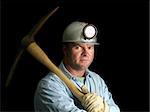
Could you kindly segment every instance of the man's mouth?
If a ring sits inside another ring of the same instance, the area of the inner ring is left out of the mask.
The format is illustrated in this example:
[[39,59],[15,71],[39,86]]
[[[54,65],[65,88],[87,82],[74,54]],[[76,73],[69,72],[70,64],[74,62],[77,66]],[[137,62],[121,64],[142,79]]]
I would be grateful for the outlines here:
[[81,61],[90,61],[87,59],[81,59]]

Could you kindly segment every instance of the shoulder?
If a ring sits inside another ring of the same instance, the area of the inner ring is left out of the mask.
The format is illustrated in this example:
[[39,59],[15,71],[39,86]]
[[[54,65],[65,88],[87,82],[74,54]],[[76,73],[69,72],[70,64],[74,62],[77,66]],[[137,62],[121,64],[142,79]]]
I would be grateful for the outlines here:
[[90,77],[95,78],[93,79],[103,80],[101,76],[103,74],[97,74],[96,72],[92,71],[89,70],[88,72]]
[[62,82],[61,80],[58,76],[51,72],[48,73],[48,74],[39,81],[38,87],[59,87],[57,86],[62,87],[64,86],[63,80]]
[[89,70],[89,77],[90,77],[95,81],[98,83],[105,84],[105,82],[103,78],[101,76],[104,74],[97,74],[96,72],[92,71]]

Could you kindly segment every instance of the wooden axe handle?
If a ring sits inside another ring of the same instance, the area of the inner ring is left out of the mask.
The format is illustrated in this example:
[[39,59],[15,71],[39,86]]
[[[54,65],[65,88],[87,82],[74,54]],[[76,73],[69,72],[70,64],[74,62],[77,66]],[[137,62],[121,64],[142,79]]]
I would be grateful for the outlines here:
[[29,53],[41,63],[45,66],[51,71],[55,73],[61,80],[65,82],[65,83],[71,91],[75,97],[77,97],[79,101],[81,101],[84,94],[78,90],[76,86],[75,87],[74,83],[69,80],[58,67],[56,67],[44,52],[36,43],[37,42],[31,42],[33,43],[29,43],[31,44],[26,47],[28,48],[26,48]]

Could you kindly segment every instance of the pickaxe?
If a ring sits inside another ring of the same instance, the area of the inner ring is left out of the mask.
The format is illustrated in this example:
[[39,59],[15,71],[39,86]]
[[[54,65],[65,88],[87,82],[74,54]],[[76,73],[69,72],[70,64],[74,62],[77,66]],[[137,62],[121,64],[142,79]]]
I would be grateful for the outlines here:
[[11,69],[6,82],[6,87],[8,86],[12,78],[14,71],[19,60],[22,54],[25,49],[35,58],[41,63],[45,66],[51,71],[55,73],[61,80],[63,80],[68,87],[74,95],[75,96],[77,97],[79,101],[81,101],[84,94],[78,90],[76,86],[75,87],[74,83],[69,80],[58,67],[56,67],[44,52],[36,43],[34,39],[35,36],[44,24],[48,19],[51,16],[57,11],[59,7],[56,7],[53,11],[49,13],[40,20],[26,36],[22,39],[21,43],[24,47],[25,48],[21,50],[17,56],[15,61]]

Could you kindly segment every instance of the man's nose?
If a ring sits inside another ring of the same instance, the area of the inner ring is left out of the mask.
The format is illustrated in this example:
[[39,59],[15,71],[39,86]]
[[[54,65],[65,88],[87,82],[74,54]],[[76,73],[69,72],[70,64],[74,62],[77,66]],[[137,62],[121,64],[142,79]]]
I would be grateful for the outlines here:
[[88,49],[84,48],[83,49],[82,54],[83,56],[87,56],[88,54]]

